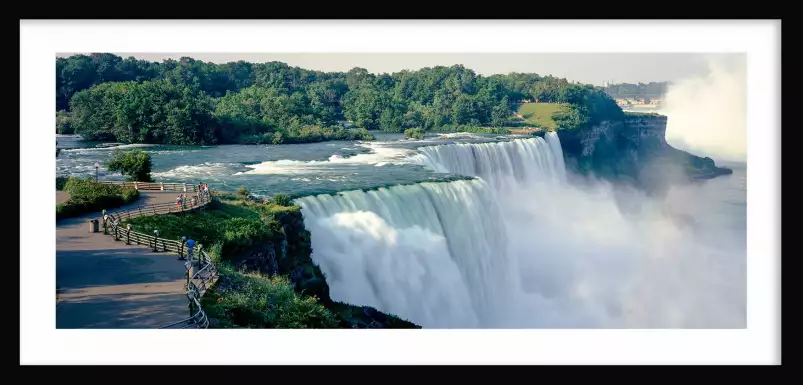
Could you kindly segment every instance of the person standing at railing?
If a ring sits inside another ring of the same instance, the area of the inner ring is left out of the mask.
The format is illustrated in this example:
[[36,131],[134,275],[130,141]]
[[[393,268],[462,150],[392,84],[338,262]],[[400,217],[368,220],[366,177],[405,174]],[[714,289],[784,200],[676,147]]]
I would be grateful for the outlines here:
[[189,238],[186,243],[187,245],[187,251],[188,261],[192,261],[194,254],[194,247],[196,243],[196,241],[191,238]]

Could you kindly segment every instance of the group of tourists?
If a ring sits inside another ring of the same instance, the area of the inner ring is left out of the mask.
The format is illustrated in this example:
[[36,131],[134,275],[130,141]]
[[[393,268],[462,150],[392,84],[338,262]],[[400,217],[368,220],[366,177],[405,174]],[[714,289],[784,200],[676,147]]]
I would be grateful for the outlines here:
[[186,198],[184,194],[180,194],[176,199],[176,206],[180,209],[184,207],[184,204],[186,200]]
[[199,196],[200,196],[205,199],[209,199],[209,189],[208,184],[203,183],[199,183],[198,188]]

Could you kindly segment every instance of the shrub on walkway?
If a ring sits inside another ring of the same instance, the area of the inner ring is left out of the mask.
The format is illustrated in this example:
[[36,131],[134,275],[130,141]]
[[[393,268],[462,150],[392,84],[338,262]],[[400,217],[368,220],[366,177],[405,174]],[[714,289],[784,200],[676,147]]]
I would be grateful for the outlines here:
[[64,191],[68,192],[70,197],[67,201],[56,206],[56,219],[62,219],[77,216],[93,212],[99,212],[104,209],[109,209],[116,208],[134,201],[139,198],[139,192],[131,188],[124,188],[118,185],[97,183],[90,179],[68,178],[63,187]]

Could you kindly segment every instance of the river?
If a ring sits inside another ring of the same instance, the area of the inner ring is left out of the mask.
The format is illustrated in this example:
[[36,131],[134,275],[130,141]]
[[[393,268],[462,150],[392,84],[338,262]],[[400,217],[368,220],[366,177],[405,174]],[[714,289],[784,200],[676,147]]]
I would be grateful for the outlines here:
[[[399,134],[379,134],[374,142],[346,141],[288,145],[236,145],[189,147],[100,144],[63,136],[57,138],[61,153],[56,162],[58,175],[95,175],[94,162],[107,159],[116,148],[142,147],[152,154],[154,179],[167,182],[208,183],[215,188],[232,191],[242,185],[260,196],[281,193],[308,195],[298,200],[312,236],[313,257],[327,277],[333,299],[376,308],[399,315],[428,328],[742,328],[746,323],[746,166],[742,163],[722,164],[733,169],[733,174],[674,189],[662,201],[604,183],[579,186],[568,183],[560,144],[555,134],[540,138],[474,134],[406,140]],[[477,180],[429,183],[454,175],[477,176]],[[100,168],[100,179],[122,179]],[[347,190],[336,196],[315,194]],[[629,203],[627,212],[618,209],[623,201]],[[366,192],[359,189],[390,186]]]

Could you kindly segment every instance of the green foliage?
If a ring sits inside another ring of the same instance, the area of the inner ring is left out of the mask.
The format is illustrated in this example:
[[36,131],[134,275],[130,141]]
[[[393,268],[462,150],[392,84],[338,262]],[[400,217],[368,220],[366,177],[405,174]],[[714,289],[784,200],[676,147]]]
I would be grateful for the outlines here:
[[216,244],[217,259],[228,260],[252,248],[269,240],[275,239],[280,236],[277,229],[278,225],[273,218],[261,219],[258,212],[247,209],[242,206],[229,204],[216,204],[217,209],[199,213],[190,213],[182,215],[171,215],[143,216],[124,221],[140,231],[148,233],[158,229],[163,237],[170,239],[179,239],[183,236],[191,237],[201,244],[211,247]]
[[291,197],[285,194],[275,194],[271,199],[271,203],[272,203],[279,206],[292,206],[292,202]]
[[442,132],[465,132],[469,133],[490,134],[509,134],[510,130],[506,128],[500,127],[486,127],[466,125],[445,125],[440,127],[439,127],[437,131]]
[[68,180],[68,177],[64,176],[57,176],[56,179],[56,190],[59,191],[63,191],[64,187]]
[[[57,219],[61,219],[118,207],[135,201],[139,196],[139,192],[131,188],[123,188],[117,185],[97,183],[90,179],[86,179],[68,178],[63,185],[63,190],[69,193],[69,199],[65,202],[56,206],[56,215]],[[57,179],[57,189],[59,182]]]
[[56,114],[56,134],[72,134],[74,133],[70,118],[70,113],[64,110],[59,110]]
[[409,129],[405,129],[404,134],[406,138],[417,139],[424,139],[424,135],[423,131],[419,128],[407,128]]
[[[130,143],[200,144],[241,143],[266,144],[303,143],[330,140],[373,140],[367,129],[401,133],[410,128],[420,128],[424,131],[452,131],[454,127],[482,127],[473,132],[496,132],[511,124],[513,103],[526,99],[537,99],[541,102],[566,103],[583,108],[574,111],[581,116],[562,115],[565,125],[572,126],[579,122],[592,123],[621,117],[621,110],[602,88],[569,82],[565,79],[520,73],[483,77],[461,65],[439,66],[389,74],[372,74],[359,67],[344,73],[311,71],[276,62],[262,63],[239,62],[222,64],[208,63],[188,58],[152,63],[106,54],[91,54],[57,59],[57,109],[75,131],[90,140],[113,140]],[[346,119],[361,129],[349,130],[338,124]]]
[[294,126],[290,126],[274,132],[272,131],[241,137],[238,142],[244,144],[282,144],[309,143],[333,140],[363,140],[367,141],[374,140],[374,136],[365,129],[347,129],[337,126],[330,127],[308,126],[300,127]]
[[249,190],[243,186],[239,188],[236,191],[237,196],[241,199],[246,200],[249,198],[250,194]]
[[552,116],[556,129],[561,130],[571,130],[580,128],[589,123],[588,111],[581,107],[570,105],[564,105],[562,108],[555,112]]
[[128,181],[152,182],[151,174],[152,162],[150,155],[147,152],[137,149],[129,151],[116,151],[112,159],[107,161],[105,165],[110,171],[119,172],[126,176]]
[[75,94],[70,101],[71,112],[72,116],[71,120],[76,132],[88,140],[114,140],[126,143],[159,143],[185,145],[215,142],[214,127],[211,121],[213,100],[204,93],[166,80],[158,79],[141,83],[131,82],[117,82],[103,83]]
[[336,328],[339,323],[335,316],[314,297],[301,295],[294,291],[294,285],[284,276],[269,277],[258,273],[237,271],[227,263],[219,265],[220,277],[217,285],[206,293],[202,305],[209,316],[217,319],[220,327],[255,328]]

